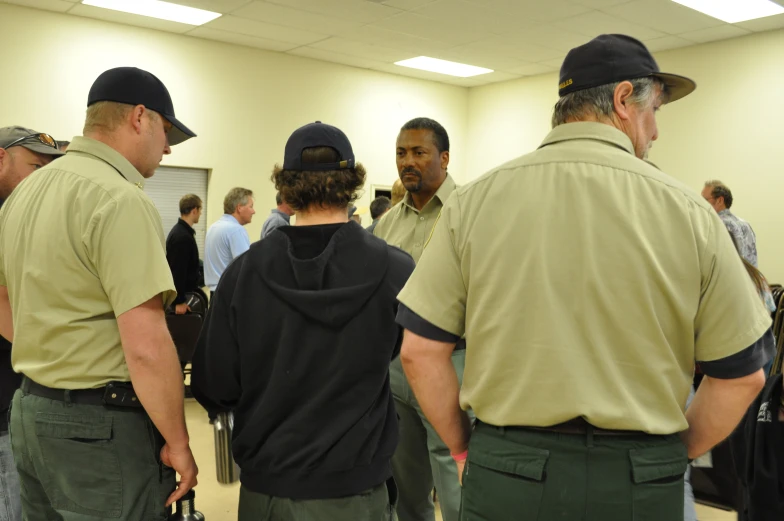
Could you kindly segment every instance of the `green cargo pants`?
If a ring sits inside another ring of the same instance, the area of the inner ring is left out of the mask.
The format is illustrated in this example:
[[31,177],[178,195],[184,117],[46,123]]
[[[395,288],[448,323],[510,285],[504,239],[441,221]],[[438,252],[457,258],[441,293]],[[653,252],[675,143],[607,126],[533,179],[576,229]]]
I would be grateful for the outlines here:
[[159,455],[163,440],[144,410],[69,403],[43,398],[18,390],[13,399],[10,420],[11,444],[20,479],[24,521],[97,521],[101,520],[142,521],[167,520],[165,502],[175,487],[175,472],[160,463]]
[[240,493],[238,521],[396,521],[394,500],[390,495],[388,487],[385,483],[358,495],[333,499],[311,500],[296,500],[271,496],[251,491],[242,485]]
[[687,465],[686,448],[678,436],[625,435],[621,436],[563,434],[517,428],[500,428],[477,422],[469,447],[468,459],[463,478],[462,521],[556,521],[684,521],[684,475]]
[[[459,515],[461,491],[457,475],[457,468],[448,448],[440,438],[433,427],[424,415],[404,374],[399,357],[390,365],[390,386],[394,397],[399,423],[399,442],[392,461],[394,476],[400,491],[400,498],[397,511],[400,521],[435,521],[435,514],[432,493],[435,486],[438,496],[443,521],[457,521]],[[461,384],[465,362],[465,349],[453,352],[452,361]]]

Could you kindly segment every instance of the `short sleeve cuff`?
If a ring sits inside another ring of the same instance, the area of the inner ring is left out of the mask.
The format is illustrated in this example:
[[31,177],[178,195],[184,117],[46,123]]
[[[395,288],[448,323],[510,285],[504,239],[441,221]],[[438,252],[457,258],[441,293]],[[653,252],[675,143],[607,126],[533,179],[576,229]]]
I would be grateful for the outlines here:
[[698,361],[701,371],[707,376],[719,379],[731,379],[740,378],[753,374],[763,367],[775,355],[776,347],[772,329],[768,329],[759,339],[746,349],[728,357],[710,362]]
[[396,321],[400,326],[420,336],[434,341],[456,343],[460,342],[460,337],[442,329],[427,321],[408,308],[404,304],[400,303],[397,311]]

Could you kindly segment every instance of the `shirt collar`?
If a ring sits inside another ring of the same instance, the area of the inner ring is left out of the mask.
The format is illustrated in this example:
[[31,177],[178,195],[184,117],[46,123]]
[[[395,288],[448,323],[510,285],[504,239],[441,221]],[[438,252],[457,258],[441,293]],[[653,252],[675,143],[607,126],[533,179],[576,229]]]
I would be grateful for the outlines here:
[[224,214],[221,218],[222,220],[231,222],[240,225],[240,224],[236,218],[231,214]]
[[275,214],[276,213],[286,220],[286,222],[290,222],[290,216],[284,212],[276,208],[274,209],[273,209],[271,213]]
[[718,215],[723,216],[731,216],[733,215],[730,210],[725,208],[725,209],[719,212],[718,211]]
[[[436,198],[442,207],[449,197],[456,188],[456,184],[449,174],[447,172],[445,179],[430,201],[421,209],[425,210]],[[403,204],[418,213],[420,210],[416,210],[410,193],[406,192],[403,199]]]
[[195,235],[195,229],[188,223],[183,219],[179,217],[178,224],[179,224],[187,229],[193,234]]
[[589,140],[600,141],[617,147],[633,155],[635,154],[634,148],[630,138],[625,134],[616,128],[606,124],[593,122],[578,122],[559,125],[552,130],[545,139],[539,149],[556,143],[575,140]]
[[107,163],[120,173],[127,181],[141,189],[144,187],[145,179],[131,163],[115,149],[104,143],[91,138],[78,136],[74,138],[71,144],[68,148],[67,152],[79,152],[93,156]]

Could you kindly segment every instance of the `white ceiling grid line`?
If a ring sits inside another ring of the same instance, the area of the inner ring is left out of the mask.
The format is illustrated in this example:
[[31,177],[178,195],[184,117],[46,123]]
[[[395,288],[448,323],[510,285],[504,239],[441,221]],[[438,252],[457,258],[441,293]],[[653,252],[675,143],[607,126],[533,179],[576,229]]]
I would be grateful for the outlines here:
[[[198,27],[81,5],[80,0],[0,0],[0,6],[4,3],[137,26],[357,67],[470,87],[557,71],[568,50],[604,32],[625,33],[640,39],[656,52],[784,28],[784,14],[731,25],[668,0],[166,0],[182,5],[219,12],[224,16]],[[493,73],[463,79],[396,66],[395,62],[422,55],[493,69]],[[773,0],[783,5],[784,0]]]

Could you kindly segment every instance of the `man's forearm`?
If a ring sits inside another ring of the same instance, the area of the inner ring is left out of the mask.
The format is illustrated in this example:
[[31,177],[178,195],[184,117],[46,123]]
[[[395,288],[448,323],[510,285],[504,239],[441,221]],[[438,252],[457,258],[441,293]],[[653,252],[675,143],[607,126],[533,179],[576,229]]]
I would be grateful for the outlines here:
[[135,392],[151,419],[166,441],[175,449],[188,447],[189,439],[184,416],[184,392],[181,368],[172,340],[166,337],[160,339],[162,345],[159,349],[134,355],[125,355]]
[[469,418],[459,405],[459,396],[460,388],[458,378],[451,360],[451,355],[454,345],[423,338],[409,331],[405,331],[401,354],[401,361],[408,380],[425,415],[449,449],[454,455],[467,450],[471,427]]
[[766,381],[762,369],[753,374],[739,379],[719,379],[706,376],[702,381],[693,401],[685,414],[690,428],[682,434],[690,458],[695,458],[704,454],[731,434],[747,411],[749,406],[759,393]]

